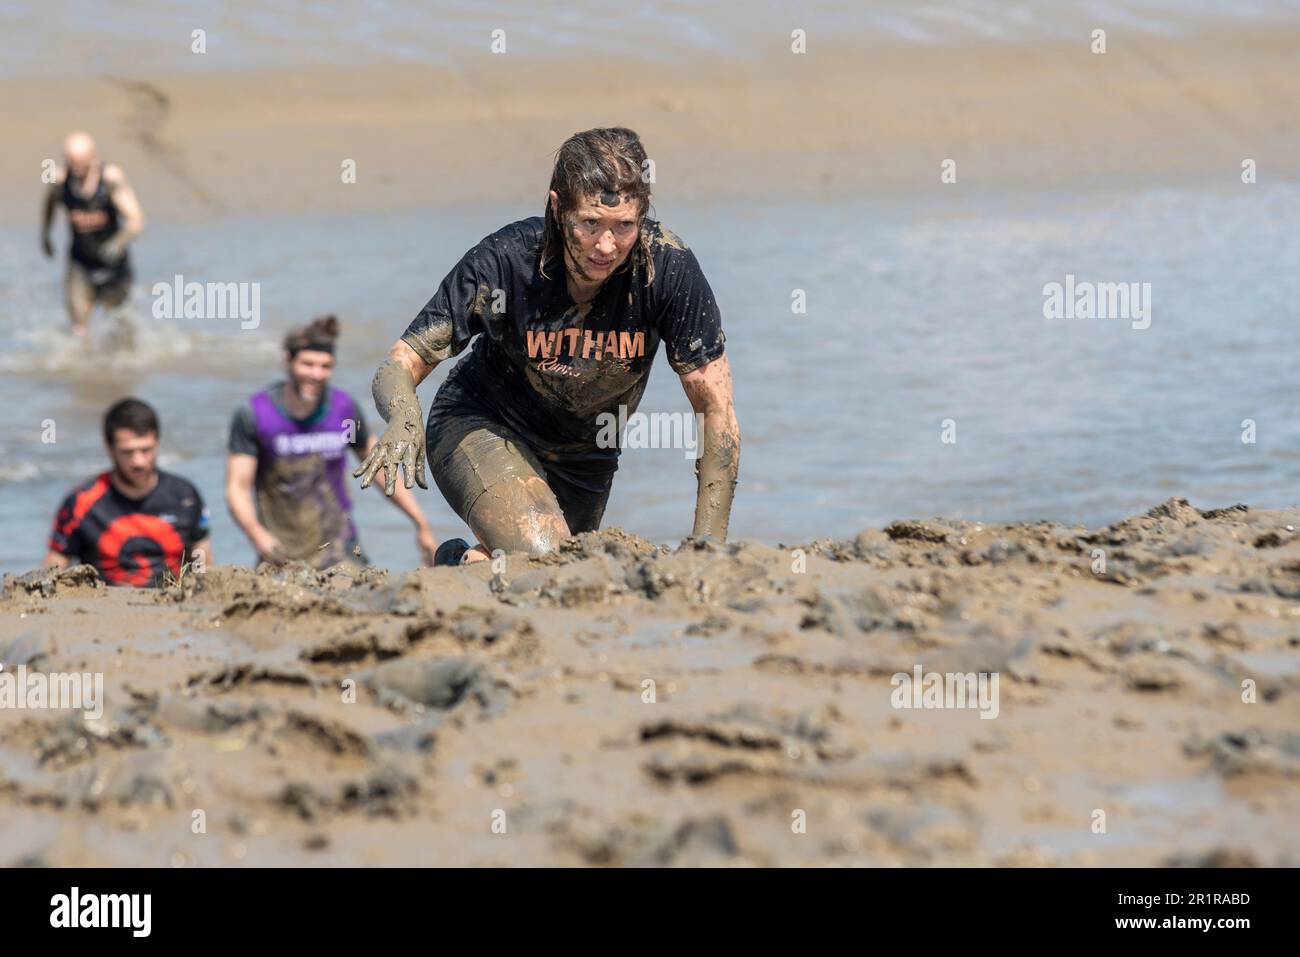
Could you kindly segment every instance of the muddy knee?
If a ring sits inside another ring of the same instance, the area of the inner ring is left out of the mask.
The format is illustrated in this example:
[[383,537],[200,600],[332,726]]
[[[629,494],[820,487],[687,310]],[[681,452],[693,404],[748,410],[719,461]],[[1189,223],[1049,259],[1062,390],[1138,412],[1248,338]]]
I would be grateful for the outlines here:
[[484,491],[471,508],[467,521],[471,529],[490,550],[522,551],[536,556],[554,551],[570,532],[558,502],[546,482],[537,477],[503,479]]

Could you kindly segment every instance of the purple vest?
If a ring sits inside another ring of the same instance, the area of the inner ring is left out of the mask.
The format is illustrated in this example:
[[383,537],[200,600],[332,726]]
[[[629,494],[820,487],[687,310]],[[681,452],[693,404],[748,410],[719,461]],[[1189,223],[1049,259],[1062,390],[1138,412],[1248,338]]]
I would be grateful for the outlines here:
[[324,412],[309,423],[299,423],[281,412],[267,390],[256,393],[251,399],[261,451],[259,470],[272,470],[277,459],[306,456],[318,456],[324,466],[324,477],[344,511],[350,511],[352,504],[346,485],[345,477],[348,450],[356,440],[359,419],[353,399],[341,389],[329,387],[326,399],[328,405]]

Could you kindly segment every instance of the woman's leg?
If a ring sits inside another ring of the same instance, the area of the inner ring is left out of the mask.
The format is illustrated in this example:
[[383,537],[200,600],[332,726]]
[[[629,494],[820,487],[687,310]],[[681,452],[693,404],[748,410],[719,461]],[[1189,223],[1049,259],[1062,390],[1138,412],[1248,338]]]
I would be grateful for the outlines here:
[[[580,486],[558,474],[557,470],[551,468],[547,473],[547,482],[559,503],[567,524],[572,534],[598,530],[605,510],[612,487],[613,473],[604,478],[584,479],[584,485]],[[596,491],[583,486],[592,484],[604,486]]]
[[450,505],[489,550],[522,551],[537,555],[552,551],[571,533],[564,512],[545,478],[545,470],[531,450],[512,430],[481,416],[446,415],[437,424],[435,442],[431,444],[427,460],[435,482]]
[[[553,469],[547,469],[547,483],[556,497],[571,534],[598,530],[610,493],[610,486],[597,493],[572,484],[558,477]],[[469,549],[462,559],[462,563],[470,563],[491,559],[490,550],[480,544]]]

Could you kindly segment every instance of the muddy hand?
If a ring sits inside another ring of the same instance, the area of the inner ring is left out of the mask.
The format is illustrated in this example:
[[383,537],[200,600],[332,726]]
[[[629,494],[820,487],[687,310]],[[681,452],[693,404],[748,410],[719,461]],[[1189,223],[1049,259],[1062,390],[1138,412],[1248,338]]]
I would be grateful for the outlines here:
[[361,478],[361,488],[368,488],[377,472],[384,469],[384,493],[390,497],[394,494],[399,467],[401,470],[405,486],[409,489],[417,486],[427,489],[424,469],[425,459],[424,436],[418,421],[398,419],[392,422],[360,467],[353,472],[353,476]]
[[260,560],[273,565],[284,565],[288,559],[282,544],[275,535],[264,529],[258,529],[252,535],[253,544]]

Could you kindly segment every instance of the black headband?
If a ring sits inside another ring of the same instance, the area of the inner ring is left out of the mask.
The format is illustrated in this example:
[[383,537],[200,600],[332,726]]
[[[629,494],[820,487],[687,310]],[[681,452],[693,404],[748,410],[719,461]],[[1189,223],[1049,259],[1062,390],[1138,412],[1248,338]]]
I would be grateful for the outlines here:
[[335,352],[335,346],[333,341],[319,340],[313,340],[289,349],[290,356],[294,357],[301,351],[307,350],[324,352],[334,356]]

